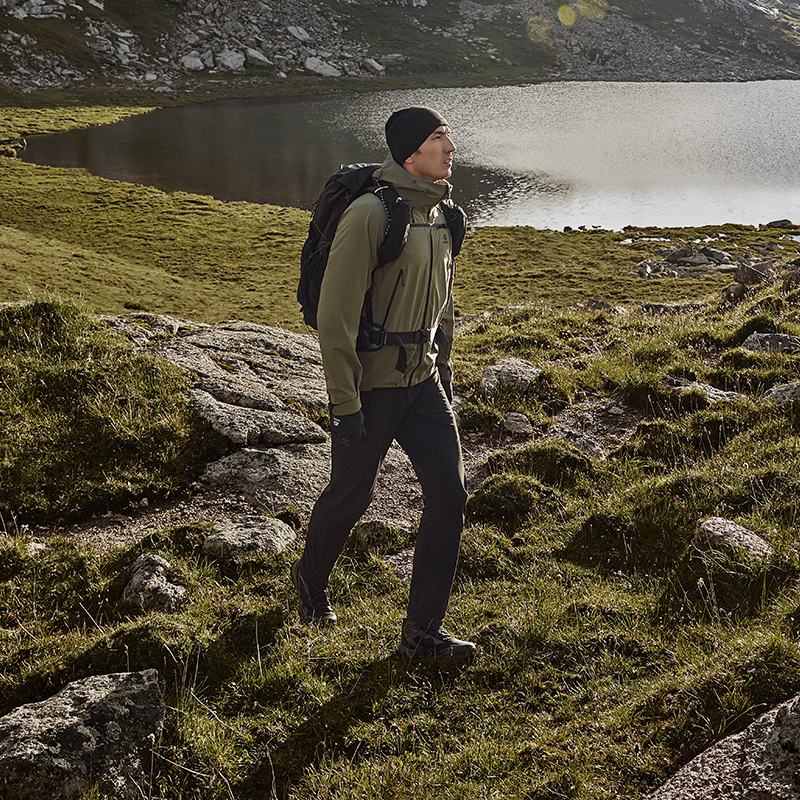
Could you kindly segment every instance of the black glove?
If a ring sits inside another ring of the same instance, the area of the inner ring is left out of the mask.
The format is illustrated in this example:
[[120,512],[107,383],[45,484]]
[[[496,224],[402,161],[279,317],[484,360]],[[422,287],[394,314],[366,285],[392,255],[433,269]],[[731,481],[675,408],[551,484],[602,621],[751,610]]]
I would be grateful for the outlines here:
[[358,440],[366,436],[366,430],[364,424],[364,415],[362,409],[357,412],[352,414],[340,416],[332,416],[331,421],[331,433],[332,439],[341,445],[348,446],[353,442]]
[[450,404],[452,405],[453,399],[452,382],[448,380],[442,380],[441,384],[445,394]]

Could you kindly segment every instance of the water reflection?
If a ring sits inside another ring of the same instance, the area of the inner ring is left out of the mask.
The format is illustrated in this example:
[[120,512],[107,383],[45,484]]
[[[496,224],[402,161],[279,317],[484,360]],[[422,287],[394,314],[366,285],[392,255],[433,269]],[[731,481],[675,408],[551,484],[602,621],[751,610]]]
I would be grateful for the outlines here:
[[750,84],[661,84],[569,83],[477,89],[443,89],[300,98],[223,101],[161,110],[112,125],[29,140],[24,158],[39,163],[81,167],[106,177],[220,197],[310,207],[326,177],[343,163],[381,160],[386,150],[382,126],[391,112],[406,105],[430,105],[442,111],[453,127],[458,147],[453,178],[459,202],[466,206],[475,224],[523,224],[552,228],[590,226],[721,224],[728,221],[754,224],[798,214],[800,151],[796,146],[800,85],[794,82],[765,82]]

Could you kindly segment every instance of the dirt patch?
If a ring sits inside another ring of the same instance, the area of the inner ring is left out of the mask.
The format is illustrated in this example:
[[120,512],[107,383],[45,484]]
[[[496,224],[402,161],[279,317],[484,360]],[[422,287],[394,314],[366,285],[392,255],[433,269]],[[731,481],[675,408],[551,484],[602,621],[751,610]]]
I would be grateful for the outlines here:
[[[133,508],[125,513],[108,513],[77,524],[35,528],[29,532],[44,538],[58,534],[70,536],[99,552],[126,545],[158,530],[200,520],[213,521],[238,515],[267,514],[267,510],[256,506],[242,497],[203,492],[186,499],[166,501]],[[622,401],[591,397],[558,413],[546,431],[535,436],[544,439],[561,438],[571,442],[588,455],[603,459],[632,435],[646,414]],[[424,506],[421,488],[409,460],[397,445],[390,450],[377,484],[374,499],[364,516],[364,520],[383,520],[402,527],[415,527]],[[462,433],[462,448],[469,491],[476,491],[488,477],[487,460],[493,452],[518,448],[528,442],[500,433],[494,436],[468,431]]]
[[557,414],[547,432],[545,438],[560,438],[571,442],[586,454],[604,460],[610,452],[619,447],[633,435],[640,421],[646,417],[645,413],[621,400],[610,400],[595,397],[587,398],[578,404],[567,408]]

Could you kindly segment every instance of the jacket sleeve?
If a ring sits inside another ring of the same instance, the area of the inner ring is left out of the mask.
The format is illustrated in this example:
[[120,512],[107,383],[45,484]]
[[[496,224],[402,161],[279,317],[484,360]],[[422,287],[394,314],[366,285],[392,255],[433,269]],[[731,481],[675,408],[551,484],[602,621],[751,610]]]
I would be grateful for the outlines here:
[[379,200],[370,194],[357,198],[342,214],[332,246],[321,287],[317,319],[320,345],[329,398],[334,414],[343,415],[355,413],[361,408],[360,391],[362,368],[356,352],[356,342],[365,295],[371,284],[373,271],[377,265],[377,249],[383,237],[387,221],[386,214]]
[[438,349],[436,359],[437,370],[442,381],[453,383],[453,374],[451,354],[454,337],[455,318],[454,309],[454,288],[456,265],[455,259],[451,253],[449,274],[447,280],[447,297],[439,323],[440,333],[437,337]]

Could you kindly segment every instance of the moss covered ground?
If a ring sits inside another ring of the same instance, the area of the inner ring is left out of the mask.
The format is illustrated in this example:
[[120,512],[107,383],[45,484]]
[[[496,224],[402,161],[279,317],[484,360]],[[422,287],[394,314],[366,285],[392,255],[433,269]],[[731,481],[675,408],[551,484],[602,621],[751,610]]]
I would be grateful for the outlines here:
[[[691,311],[663,316],[530,306],[507,310],[468,324],[458,345],[457,363],[465,432],[500,440],[496,422],[510,409],[527,414],[540,433],[487,459],[488,481],[473,493],[449,617],[453,630],[475,637],[483,651],[472,665],[456,668],[411,663],[393,655],[407,591],[381,557],[410,543],[392,540],[372,547],[349,544],[332,579],[331,594],[341,625],[324,633],[299,625],[287,574],[303,539],[283,554],[238,566],[208,559],[199,550],[210,525],[202,521],[152,533],[101,555],[66,537],[46,536],[9,514],[9,492],[2,497],[7,535],[0,537],[0,712],[49,695],[72,679],[102,672],[156,667],[169,703],[165,733],[155,749],[152,798],[357,798],[364,797],[586,798],[643,797],[695,754],[800,690],[796,458],[800,448],[800,410],[763,401],[763,390],[797,376],[796,354],[749,354],[740,347],[743,333],[758,329],[800,334],[800,305],[776,285],[754,293],[735,309],[708,300]],[[84,309],[44,301],[3,311],[3,394],[21,397],[16,426],[0,441],[0,485],[8,486],[9,466],[24,462],[30,471],[61,458],[46,482],[51,491],[68,489],[77,452],[44,447],[49,437],[38,402],[75,409],[68,425],[98,446],[113,431],[96,496],[112,508],[128,498],[112,492],[131,468],[152,473],[147,486],[170,486],[148,443],[146,402],[172,401],[175,422],[159,421],[159,453],[179,453],[193,422],[180,412],[181,380],[156,362],[133,358],[126,344],[96,326]],[[560,409],[579,407],[588,398],[639,408],[642,420],[628,441],[603,455],[583,452],[565,439],[546,436]],[[120,603],[126,567],[142,552],[157,552],[171,562],[171,578],[186,587],[192,602],[175,615],[138,612]],[[767,563],[735,555],[713,561],[688,557],[697,522],[721,515],[760,533],[775,549]],[[535,388],[487,396],[479,387],[482,366],[506,355],[528,358],[544,370]],[[747,396],[726,404],[674,398],[668,380],[678,374],[741,389]],[[36,498],[35,483],[16,486],[11,508],[24,511],[24,497]],[[107,422],[99,426],[80,409],[103,405]],[[11,366],[52,361],[50,374]],[[111,387],[113,403],[94,400]],[[136,362],[120,374],[120,356]],[[210,456],[194,452],[194,464]]]
[[[598,800],[644,797],[695,754],[800,690],[797,509],[800,409],[763,400],[767,388],[799,378],[797,354],[749,352],[740,346],[753,330],[800,335],[800,299],[778,283],[752,291],[735,307],[718,302],[723,278],[641,280],[631,267],[663,245],[651,239],[692,240],[715,232],[746,255],[782,233],[740,225],[716,229],[556,232],[517,228],[473,230],[460,263],[458,302],[461,315],[506,309],[465,324],[456,347],[456,384],[465,432],[500,443],[500,420],[508,410],[525,414],[538,432],[517,451],[498,453],[487,462],[488,483],[473,494],[448,621],[454,632],[475,638],[483,648],[479,660],[458,670],[408,662],[393,655],[408,591],[380,557],[407,542],[346,547],[330,589],[341,624],[324,635],[299,625],[287,575],[303,537],[284,554],[236,567],[201,555],[206,522],[153,532],[121,549],[99,555],[71,539],[43,534],[62,516],[123,507],[137,490],[189,491],[197,471],[219,446],[184,405],[185,379],[164,365],[140,356],[94,323],[92,313],[141,308],[211,322],[230,316],[300,329],[294,298],[297,258],[308,218],[304,212],[176,195],[0,158],[0,301],[32,299],[0,313],[0,371],[3,424],[0,443],[0,712],[48,696],[72,679],[102,672],[158,668],[169,708],[147,796],[164,800],[226,798],[506,798]],[[641,418],[630,439],[602,454],[584,452],[554,433],[557,415],[591,401],[636,409]],[[172,578],[186,587],[192,602],[175,615],[137,612],[120,604],[126,568],[140,552],[158,552],[172,563]],[[760,533],[774,548],[770,561],[753,563],[742,554],[715,562],[687,557],[698,521],[722,515]],[[504,355],[529,359],[543,370],[543,379],[529,390],[488,395],[479,388],[482,369]],[[681,377],[744,394],[729,403],[711,403],[696,393],[677,399],[670,386]],[[642,300],[695,302],[682,313],[654,316],[635,305]],[[626,313],[588,308],[592,296],[626,306]],[[72,437],[53,441],[52,432],[66,427]],[[797,256],[785,240],[781,260]],[[101,787],[81,800],[107,798]]]

